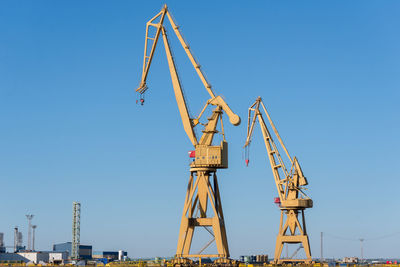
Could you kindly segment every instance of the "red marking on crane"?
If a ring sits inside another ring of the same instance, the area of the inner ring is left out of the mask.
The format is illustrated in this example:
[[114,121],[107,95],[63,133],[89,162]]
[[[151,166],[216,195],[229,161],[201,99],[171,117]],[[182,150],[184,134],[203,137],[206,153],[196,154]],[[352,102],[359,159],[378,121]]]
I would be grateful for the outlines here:
[[279,197],[275,197],[274,199],[274,203],[277,204],[281,204],[280,198]]
[[189,151],[188,153],[190,158],[195,158],[195,151]]
[[246,166],[246,168],[249,164],[249,159],[247,159],[245,160]]

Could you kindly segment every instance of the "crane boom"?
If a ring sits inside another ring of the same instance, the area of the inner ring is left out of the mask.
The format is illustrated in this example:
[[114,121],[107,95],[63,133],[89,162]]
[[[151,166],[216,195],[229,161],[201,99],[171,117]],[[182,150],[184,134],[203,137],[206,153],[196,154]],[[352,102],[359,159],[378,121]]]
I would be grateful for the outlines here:
[[[308,183],[303,173],[299,163],[296,157],[291,157],[262,101],[261,97],[258,97],[256,101],[250,107],[248,113],[248,118],[247,135],[244,147],[247,148],[250,144],[257,118],[258,119],[266,148],[268,157],[272,170],[279,197],[275,202],[280,205],[281,213],[280,227],[275,250],[275,263],[279,264],[285,261],[300,261],[311,262],[311,256],[308,237],[306,230],[304,214],[304,209],[313,207],[313,202],[303,191]],[[304,248],[307,256],[307,260],[295,259],[281,259],[282,248],[284,243],[300,243],[303,245],[298,249]],[[260,110],[260,106],[266,115],[275,135],[284,151],[291,165],[290,169],[286,168],[285,163],[281,156]],[[302,222],[299,221],[298,216],[300,212],[302,215]],[[283,224],[284,215],[286,215],[286,222]],[[295,233],[297,229],[299,234]]]
[[[300,166],[296,157],[292,159],[277,130],[273,122],[262,101],[260,96],[250,108],[249,107],[247,134],[245,145],[244,147],[248,147],[250,144],[256,120],[258,119],[261,129],[267,151],[268,156],[274,177],[282,207],[291,206],[298,204],[297,206],[307,208],[312,207],[312,200],[302,191],[302,187],[308,184],[307,180],[304,176]],[[291,164],[291,168],[288,170],[281,156],[277,147],[260,111],[260,106],[262,107],[275,134],[278,139],[281,146],[284,150]]]
[[[191,51],[189,46],[180,33],[179,28],[174,21],[165,4],[161,11],[146,24],[146,28],[145,47],[143,63],[143,68],[141,81],[139,86],[135,91],[143,95],[147,90],[147,78],[156,46],[158,42],[160,34],[162,34],[170,72],[176,100],[177,102],[184,129],[190,140],[195,147],[198,143],[198,139],[194,131],[194,127],[198,124],[199,118],[195,119],[190,118],[189,113],[179,77],[172,54],[166,30],[163,24],[166,16],[172,27],[187,55],[196,71],[206,90],[209,94],[211,98],[206,104],[206,106],[211,105],[220,106],[225,111],[233,125],[240,125],[240,117],[234,113],[220,96],[215,96],[215,95],[210,84],[207,80],[202,70],[200,65],[195,59]],[[154,36],[150,38],[150,27],[156,28],[156,32]],[[149,42],[152,42],[150,51],[148,54]],[[159,18],[158,23],[154,22]]]
[[194,126],[191,119],[190,119],[188,110],[185,99],[183,93],[182,88],[176,68],[174,60],[172,56],[171,49],[168,40],[166,32],[164,27],[162,27],[162,31],[165,48],[173,86],[176,99],[182,120],[183,125],[185,131],[194,146],[198,143],[196,135],[194,131]]

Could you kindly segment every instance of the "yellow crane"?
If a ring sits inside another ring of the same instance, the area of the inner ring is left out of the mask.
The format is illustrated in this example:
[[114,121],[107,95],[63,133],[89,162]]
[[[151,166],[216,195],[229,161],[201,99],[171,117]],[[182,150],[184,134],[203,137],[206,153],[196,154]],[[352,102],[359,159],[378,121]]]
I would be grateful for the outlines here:
[[[140,85],[136,91],[142,95],[147,89],[147,78],[154,53],[160,34],[162,35],[176,101],[178,106],[184,129],[195,149],[192,154],[194,159],[190,166],[190,175],[181,222],[176,254],[174,263],[181,264],[192,262],[187,258],[218,257],[217,263],[229,263],[229,251],[216,171],[228,167],[228,145],[225,139],[222,117],[224,112],[228,115],[230,122],[236,126],[240,124],[240,117],[231,110],[221,96],[215,95],[201,68],[200,64],[196,61],[187,42],[183,38],[166,5],[165,4],[161,11],[146,24],[146,33],[142,76]],[[172,53],[164,23],[165,18],[167,18],[193,66],[210,97],[199,115],[194,118],[190,116]],[[211,234],[212,238],[198,253],[190,253],[195,227],[203,227]],[[213,106],[212,114],[204,124],[200,121],[208,106]],[[217,249],[217,254],[203,254],[204,250],[215,241]],[[218,133],[222,134],[222,142],[218,145],[213,145],[214,136]],[[203,126],[202,134],[199,140],[194,130],[198,125]],[[219,121],[221,130],[217,130]],[[150,32],[156,32],[152,36]]]
[[[306,229],[304,210],[313,206],[313,201],[304,193],[305,187],[308,183],[303,173],[299,163],[296,157],[291,157],[268,113],[262,101],[261,97],[258,97],[256,101],[250,107],[248,113],[248,122],[246,143],[244,147],[247,148],[250,144],[256,120],[258,119],[264,140],[277,189],[279,198],[275,198],[275,203],[279,205],[281,211],[279,231],[276,242],[274,262],[278,264],[285,262],[292,262],[296,261],[309,263],[312,261],[308,235]],[[282,251],[284,244],[295,244],[300,243],[300,247],[296,252],[303,248],[306,255],[306,259],[294,259],[291,257],[285,259],[281,257]],[[282,158],[260,111],[260,106],[267,117],[269,123],[273,130],[291,165],[290,169],[286,168],[285,164]],[[298,219],[301,214],[301,220]],[[248,165],[248,158],[246,162]]]

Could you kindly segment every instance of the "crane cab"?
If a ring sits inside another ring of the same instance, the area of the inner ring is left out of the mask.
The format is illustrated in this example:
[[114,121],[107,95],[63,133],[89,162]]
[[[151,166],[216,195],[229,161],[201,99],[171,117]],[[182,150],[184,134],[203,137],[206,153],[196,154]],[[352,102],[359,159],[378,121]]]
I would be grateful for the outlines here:
[[224,168],[228,168],[228,145],[226,141],[222,141],[220,146],[197,145],[195,151],[195,159],[191,166],[192,167],[201,167]]

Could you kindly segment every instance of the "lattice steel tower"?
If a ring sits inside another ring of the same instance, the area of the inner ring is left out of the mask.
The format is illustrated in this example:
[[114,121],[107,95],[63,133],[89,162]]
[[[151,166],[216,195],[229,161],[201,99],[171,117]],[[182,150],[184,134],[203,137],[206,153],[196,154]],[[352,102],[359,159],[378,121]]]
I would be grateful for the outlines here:
[[73,202],[73,213],[72,232],[72,242],[71,255],[71,259],[78,259],[79,257],[80,234],[80,220],[81,204],[78,202]]

